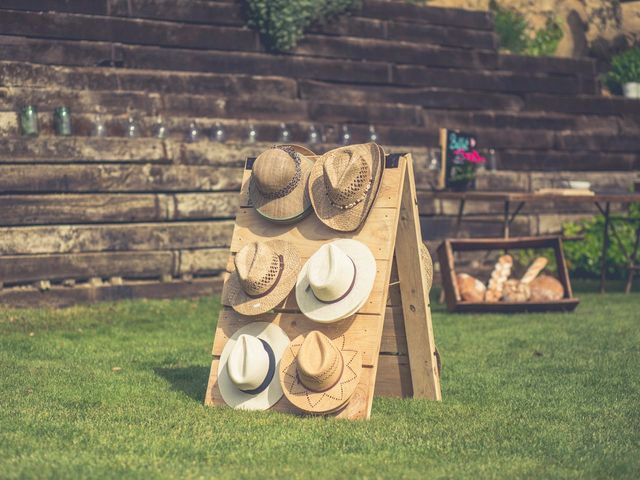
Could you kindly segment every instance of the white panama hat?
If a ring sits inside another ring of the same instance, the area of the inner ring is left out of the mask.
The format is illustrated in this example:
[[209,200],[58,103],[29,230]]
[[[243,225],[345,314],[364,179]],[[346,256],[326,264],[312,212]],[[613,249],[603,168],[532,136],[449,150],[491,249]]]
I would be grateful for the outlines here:
[[254,322],[239,329],[228,340],[222,352],[218,368],[218,386],[224,402],[233,408],[249,410],[266,410],[279,401],[283,394],[282,388],[279,380],[279,362],[290,341],[287,335],[279,326],[265,322]]
[[364,244],[358,241],[349,239],[340,239],[324,245],[308,259],[300,271],[296,284],[296,299],[301,312],[310,319],[322,323],[332,323],[348,317],[354,314],[366,303],[372,290],[376,274],[377,267],[375,259],[369,248]]

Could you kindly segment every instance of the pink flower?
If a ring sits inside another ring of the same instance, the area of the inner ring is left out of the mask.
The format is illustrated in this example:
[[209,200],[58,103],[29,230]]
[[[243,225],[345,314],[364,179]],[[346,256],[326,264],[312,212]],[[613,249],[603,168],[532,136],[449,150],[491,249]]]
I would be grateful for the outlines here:
[[454,155],[461,155],[467,162],[475,164],[482,164],[486,162],[486,158],[481,156],[475,149],[471,152],[467,152],[463,150],[459,149],[454,151]]

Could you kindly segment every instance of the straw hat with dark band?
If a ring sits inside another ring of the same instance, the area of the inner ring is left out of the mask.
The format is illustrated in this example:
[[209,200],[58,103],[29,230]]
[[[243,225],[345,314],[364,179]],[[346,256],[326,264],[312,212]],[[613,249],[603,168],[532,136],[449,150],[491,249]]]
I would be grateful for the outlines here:
[[341,409],[348,403],[358,385],[362,367],[362,359],[361,352],[346,348],[344,335],[333,341],[319,331],[312,331],[306,337],[300,335],[289,344],[282,357],[280,364],[280,381],[285,397],[296,407],[307,413],[320,414],[330,413]]
[[312,205],[318,217],[324,224],[337,231],[349,232],[358,229],[365,220],[375,200],[381,180],[384,162],[384,152],[376,143],[369,143],[338,148],[324,154],[314,163],[309,179],[309,189]]
[[244,315],[258,315],[273,309],[277,305],[289,294],[295,285],[297,276],[301,267],[301,261],[298,253],[294,246],[288,242],[279,240],[264,242],[253,242],[246,245],[237,253],[234,259],[235,269],[230,275],[225,286],[226,302],[236,311]]
[[307,188],[308,177],[314,162],[308,156],[314,154],[309,149],[293,145],[279,145],[265,151],[258,156],[254,162],[249,187],[249,194],[252,205],[260,215],[272,221],[287,223],[297,221],[310,211],[311,205]]

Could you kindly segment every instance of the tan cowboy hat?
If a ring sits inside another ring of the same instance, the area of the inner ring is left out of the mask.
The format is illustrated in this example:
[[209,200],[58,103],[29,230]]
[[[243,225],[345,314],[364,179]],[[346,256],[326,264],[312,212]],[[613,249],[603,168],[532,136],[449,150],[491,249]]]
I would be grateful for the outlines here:
[[309,179],[309,193],[313,207],[319,219],[327,226],[337,231],[348,232],[358,229],[365,220],[375,200],[380,183],[384,164],[384,152],[376,143],[368,143],[337,148],[322,155],[314,164]]
[[261,153],[254,161],[249,186],[249,194],[251,203],[259,214],[269,220],[277,222],[288,223],[298,221],[311,211],[311,206],[307,186],[309,174],[315,161],[307,157],[315,155],[309,149],[294,145],[278,145]]
[[232,335],[226,343],[221,355],[218,367],[218,387],[222,397],[226,404],[234,408],[249,410],[264,410],[269,408],[279,401],[283,394],[282,388],[279,380],[279,363],[285,350],[289,344],[289,339],[286,333],[277,325],[265,322],[254,322],[241,328]]
[[244,246],[236,255],[234,259],[235,270],[230,274],[225,288],[227,304],[240,314],[247,315],[258,315],[271,310],[283,300],[292,290],[301,266],[301,262],[298,252],[290,242],[278,240],[263,242],[252,242]]
[[300,311],[311,320],[322,323],[332,323],[348,317],[357,312],[368,299],[374,284],[377,268],[375,259],[369,248],[364,244],[356,240],[348,239],[340,239],[323,245],[309,258],[300,271],[295,288],[296,298]]
[[425,271],[425,281],[427,293],[431,290],[433,282],[433,263],[431,255],[426,245],[421,241],[419,248],[421,261],[424,267]]
[[345,407],[358,385],[362,367],[362,352],[345,348],[345,336],[332,341],[320,331],[312,331],[307,336],[301,335],[294,339],[286,349],[280,363],[280,382],[286,398],[296,407],[307,413],[321,414],[333,412]]

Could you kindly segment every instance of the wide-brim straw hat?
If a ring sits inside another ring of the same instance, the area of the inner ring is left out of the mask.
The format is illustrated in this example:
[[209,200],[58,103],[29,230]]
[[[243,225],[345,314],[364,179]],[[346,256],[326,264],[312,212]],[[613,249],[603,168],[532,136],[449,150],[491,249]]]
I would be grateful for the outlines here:
[[367,302],[374,285],[377,269],[376,261],[370,249],[364,243],[351,239],[339,239],[324,245],[305,262],[301,269],[297,279],[295,290],[298,307],[303,314],[312,320],[322,323],[333,323],[353,315]]
[[[347,405],[358,385],[362,369],[362,356],[360,352],[347,346],[344,335],[332,340],[319,332],[310,332],[307,336],[301,335],[295,338],[285,350],[280,363],[280,381],[285,396],[290,403],[304,412],[312,414],[325,414],[339,411]],[[316,371],[314,376],[308,376],[302,371],[299,359],[301,348],[307,348],[305,354],[306,360]],[[323,381],[328,381],[327,388],[320,387],[322,391],[309,387],[311,381],[320,386]],[[335,365],[326,361],[332,354],[338,361]],[[308,340],[314,340],[310,346]]]
[[381,182],[385,156],[381,147],[374,143],[368,143],[341,147],[330,151],[321,156],[314,164],[309,177],[309,189],[311,201],[315,212],[322,223],[335,230],[345,232],[355,231],[363,224],[373,205]]
[[[290,342],[288,336],[278,325],[265,322],[253,322],[239,329],[231,336],[225,345],[219,361],[217,382],[220,393],[226,404],[234,408],[249,410],[266,410],[279,401],[283,394],[280,378],[280,361]],[[228,364],[231,353],[242,335],[247,335],[258,339],[266,344],[270,350],[269,361],[274,363],[268,366],[270,376],[265,379],[265,384],[261,386],[259,393],[248,393],[240,389],[233,381],[228,370]]]
[[234,259],[235,270],[230,274],[225,287],[225,303],[229,305],[237,312],[244,315],[257,315],[270,311],[286,298],[295,285],[302,264],[298,251],[291,243],[279,239],[265,242],[253,242],[244,246],[236,255]]
[[261,153],[254,161],[249,186],[249,197],[252,205],[259,214],[268,220],[280,223],[293,223],[305,217],[311,210],[311,204],[307,186],[309,175],[314,162],[310,157],[316,155],[307,148],[295,145],[278,145]]
[[420,257],[425,271],[425,279],[424,277],[427,293],[431,290],[433,282],[433,261],[430,253],[426,245],[421,241],[419,248]]

